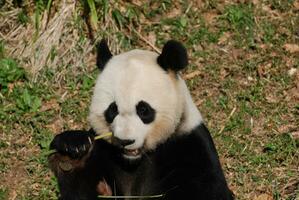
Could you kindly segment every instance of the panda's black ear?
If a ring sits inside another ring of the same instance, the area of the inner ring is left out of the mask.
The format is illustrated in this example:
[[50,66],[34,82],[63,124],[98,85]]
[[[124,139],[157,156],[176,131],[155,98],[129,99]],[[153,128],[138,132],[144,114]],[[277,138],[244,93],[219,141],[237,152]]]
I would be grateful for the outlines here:
[[162,50],[162,53],[158,56],[157,61],[160,66],[165,70],[169,70],[168,69],[172,70],[176,72],[183,69],[184,68],[188,65],[188,60],[186,48],[179,42],[173,40],[169,40],[164,46]]
[[109,49],[108,44],[107,46],[107,41],[104,39],[103,39],[99,42],[101,43],[98,43],[96,47],[97,49],[97,58],[96,62],[97,66],[100,70],[103,70],[106,64],[113,55],[112,54]]

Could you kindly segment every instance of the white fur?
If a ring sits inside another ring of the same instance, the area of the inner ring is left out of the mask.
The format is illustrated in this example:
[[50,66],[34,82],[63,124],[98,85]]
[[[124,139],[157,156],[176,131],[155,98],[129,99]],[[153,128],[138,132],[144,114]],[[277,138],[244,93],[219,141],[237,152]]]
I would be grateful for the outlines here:
[[[136,149],[145,145],[148,149],[154,149],[156,145],[164,141],[177,130],[180,133],[186,133],[193,129],[202,122],[202,118],[191,98],[190,94],[184,81],[180,78],[173,77],[159,66],[156,61],[158,54],[149,51],[137,50],[134,50],[115,56],[107,63],[103,71],[99,76],[97,80],[90,108],[90,114],[89,119],[92,126],[97,134],[101,134],[112,131],[115,136],[121,139],[132,139],[136,142],[126,147],[127,149]],[[149,103],[156,112],[156,116],[154,122],[147,124],[143,123],[136,113],[136,106],[140,100]],[[113,101],[116,102],[119,112],[111,125],[106,123],[104,116],[104,112]]]
[[186,85],[184,80],[180,77],[179,76],[180,88],[181,94],[183,95],[184,103],[183,107],[184,119],[179,125],[178,129],[178,133],[187,133],[189,132],[200,123],[203,121],[202,117],[199,111],[193,101],[189,91]]

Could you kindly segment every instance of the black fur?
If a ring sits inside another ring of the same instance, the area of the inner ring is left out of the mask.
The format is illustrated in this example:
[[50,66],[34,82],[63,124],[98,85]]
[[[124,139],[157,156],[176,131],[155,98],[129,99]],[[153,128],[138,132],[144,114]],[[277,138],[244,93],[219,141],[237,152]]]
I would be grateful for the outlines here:
[[[105,179],[112,190],[114,195],[122,195],[126,194],[135,195],[147,195],[164,194],[163,200],[180,200],[184,199],[197,200],[232,200],[233,196],[227,186],[219,161],[215,147],[209,132],[205,126],[201,124],[189,134],[172,138],[163,144],[158,146],[154,152],[148,152],[138,161],[131,163],[123,159],[118,148],[103,140],[96,140],[91,151],[86,157],[82,166],[68,171],[62,171],[54,167],[51,168],[57,176],[62,200],[81,200],[86,199],[90,200],[97,199],[96,187],[99,181]],[[49,160],[52,167],[60,160],[52,157],[59,154],[64,146],[64,141],[69,145],[69,140],[62,135],[57,135],[54,140],[59,140],[60,146],[55,145],[58,153],[52,155]],[[80,133],[86,137],[90,137],[91,133],[86,131]],[[78,141],[84,143],[85,140],[76,141],[74,137],[73,144],[78,147]],[[69,137],[71,138],[78,133],[69,132]]]
[[82,131],[66,131],[60,134],[59,133],[59,137],[55,137],[51,143],[50,145],[50,149],[54,149],[56,150],[63,155],[66,155],[73,159],[79,159],[86,155],[93,143],[93,139],[95,134],[92,130],[83,134],[82,135]]
[[117,106],[116,102],[112,102],[105,111],[104,113],[105,119],[108,123],[112,123],[115,117],[119,114],[118,110],[118,106]]
[[188,61],[187,52],[184,46],[180,43],[176,41],[172,40],[169,40],[164,46],[162,50],[162,53],[158,56],[157,61],[160,66],[165,70],[167,71],[168,69],[172,70],[176,72],[183,69],[188,65]]
[[109,49],[108,44],[107,46],[107,41],[104,39],[102,39],[100,43],[97,44],[97,59],[96,63],[99,69],[102,70],[103,70],[106,64],[111,58],[113,56]]
[[136,106],[136,112],[137,114],[143,122],[143,123],[148,124],[154,121],[156,112],[148,103],[144,101],[140,101]]

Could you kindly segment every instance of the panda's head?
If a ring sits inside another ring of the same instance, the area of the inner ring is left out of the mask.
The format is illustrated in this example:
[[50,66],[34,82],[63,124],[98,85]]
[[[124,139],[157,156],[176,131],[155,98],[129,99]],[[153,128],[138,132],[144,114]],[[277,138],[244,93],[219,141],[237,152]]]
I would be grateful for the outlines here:
[[124,157],[128,159],[136,159],[141,157],[143,153],[154,149],[174,134],[186,134],[201,123],[201,116],[193,102],[186,85],[177,72],[186,67],[188,62],[186,49],[178,42],[174,41],[168,41],[164,46],[161,54],[143,50],[134,50],[114,56],[111,53],[105,41],[101,41],[97,48],[98,53],[97,64],[101,71],[96,83],[90,109],[90,114],[89,119],[92,127],[98,135],[109,132],[113,133],[112,143],[121,147]]

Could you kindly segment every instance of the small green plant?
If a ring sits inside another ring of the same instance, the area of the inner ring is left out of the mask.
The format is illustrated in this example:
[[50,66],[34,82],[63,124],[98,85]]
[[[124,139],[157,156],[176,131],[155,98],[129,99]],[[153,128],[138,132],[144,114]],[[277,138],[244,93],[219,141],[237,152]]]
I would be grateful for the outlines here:
[[36,33],[35,31],[35,37],[36,39],[39,33],[40,26],[41,14],[45,8],[45,6],[42,0],[37,0],[35,3],[34,21],[35,29]]
[[29,111],[30,112],[35,112],[40,108],[41,104],[41,99],[38,97],[33,95],[29,92],[27,88],[23,89],[19,88],[15,90],[15,95],[20,97],[16,100],[16,104],[18,108],[25,112]]
[[105,18],[108,14],[109,9],[110,5],[109,0],[97,0],[96,3],[97,3],[97,7],[101,9],[101,12],[98,14],[102,15],[100,16],[105,19]]
[[3,188],[0,188],[0,200],[6,200],[8,195],[7,192],[7,190]]
[[224,13],[224,15],[219,19],[222,20],[226,20],[229,24],[229,30],[234,31],[237,37],[237,40],[242,41],[245,39],[245,44],[249,45],[247,46],[252,46],[254,42],[254,32],[255,24],[254,17],[253,8],[252,4],[240,4],[236,5],[231,5],[226,7]]
[[3,59],[5,55],[5,50],[4,41],[2,40],[0,40],[0,59]]
[[15,82],[19,80],[25,80],[26,77],[24,69],[19,67],[19,66],[15,60],[9,58],[5,58],[0,60],[0,89],[1,93],[5,93],[9,90],[8,89],[9,84]]
[[267,43],[269,43],[273,42],[276,31],[274,26],[268,22],[264,22],[263,24],[262,22],[263,35],[262,39]]
[[52,0],[35,0],[35,4],[34,19],[35,32],[35,36],[36,38],[39,34],[40,27],[41,23],[42,14],[45,10],[49,13],[51,8],[52,2]]
[[98,18],[96,9],[95,4],[96,3],[92,0],[87,0],[88,6],[89,6],[91,23],[94,29],[95,28],[96,30],[97,26]]
[[83,76],[82,79],[82,84],[81,88],[83,91],[90,92],[92,87],[93,87],[94,83],[94,78],[89,76]]
[[196,30],[196,32],[190,37],[189,41],[196,44],[196,43],[206,41],[208,43],[214,43],[218,41],[219,35],[219,34],[209,31],[207,27],[204,26]]
[[224,17],[225,15],[226,20],[228,20],[230,24],[233,28],[234,29],[240,32],[243,32],[253,27],[254,25],[254,21],[252,7],[249,3],[249,5],[243,4],[239,4],[241,5],[231,5],[227,7],[226,6]]
[[27,25],[28,21],[29,23],[29,18],[26,12],[22,9],[18,14],[18,20],[21,24],[26,25]]
[[120,11],[121,10],[115,9],[112,11],[112,16],[115,21],[119,27],[122,27],[123,25],[126,21],[123,15]]

